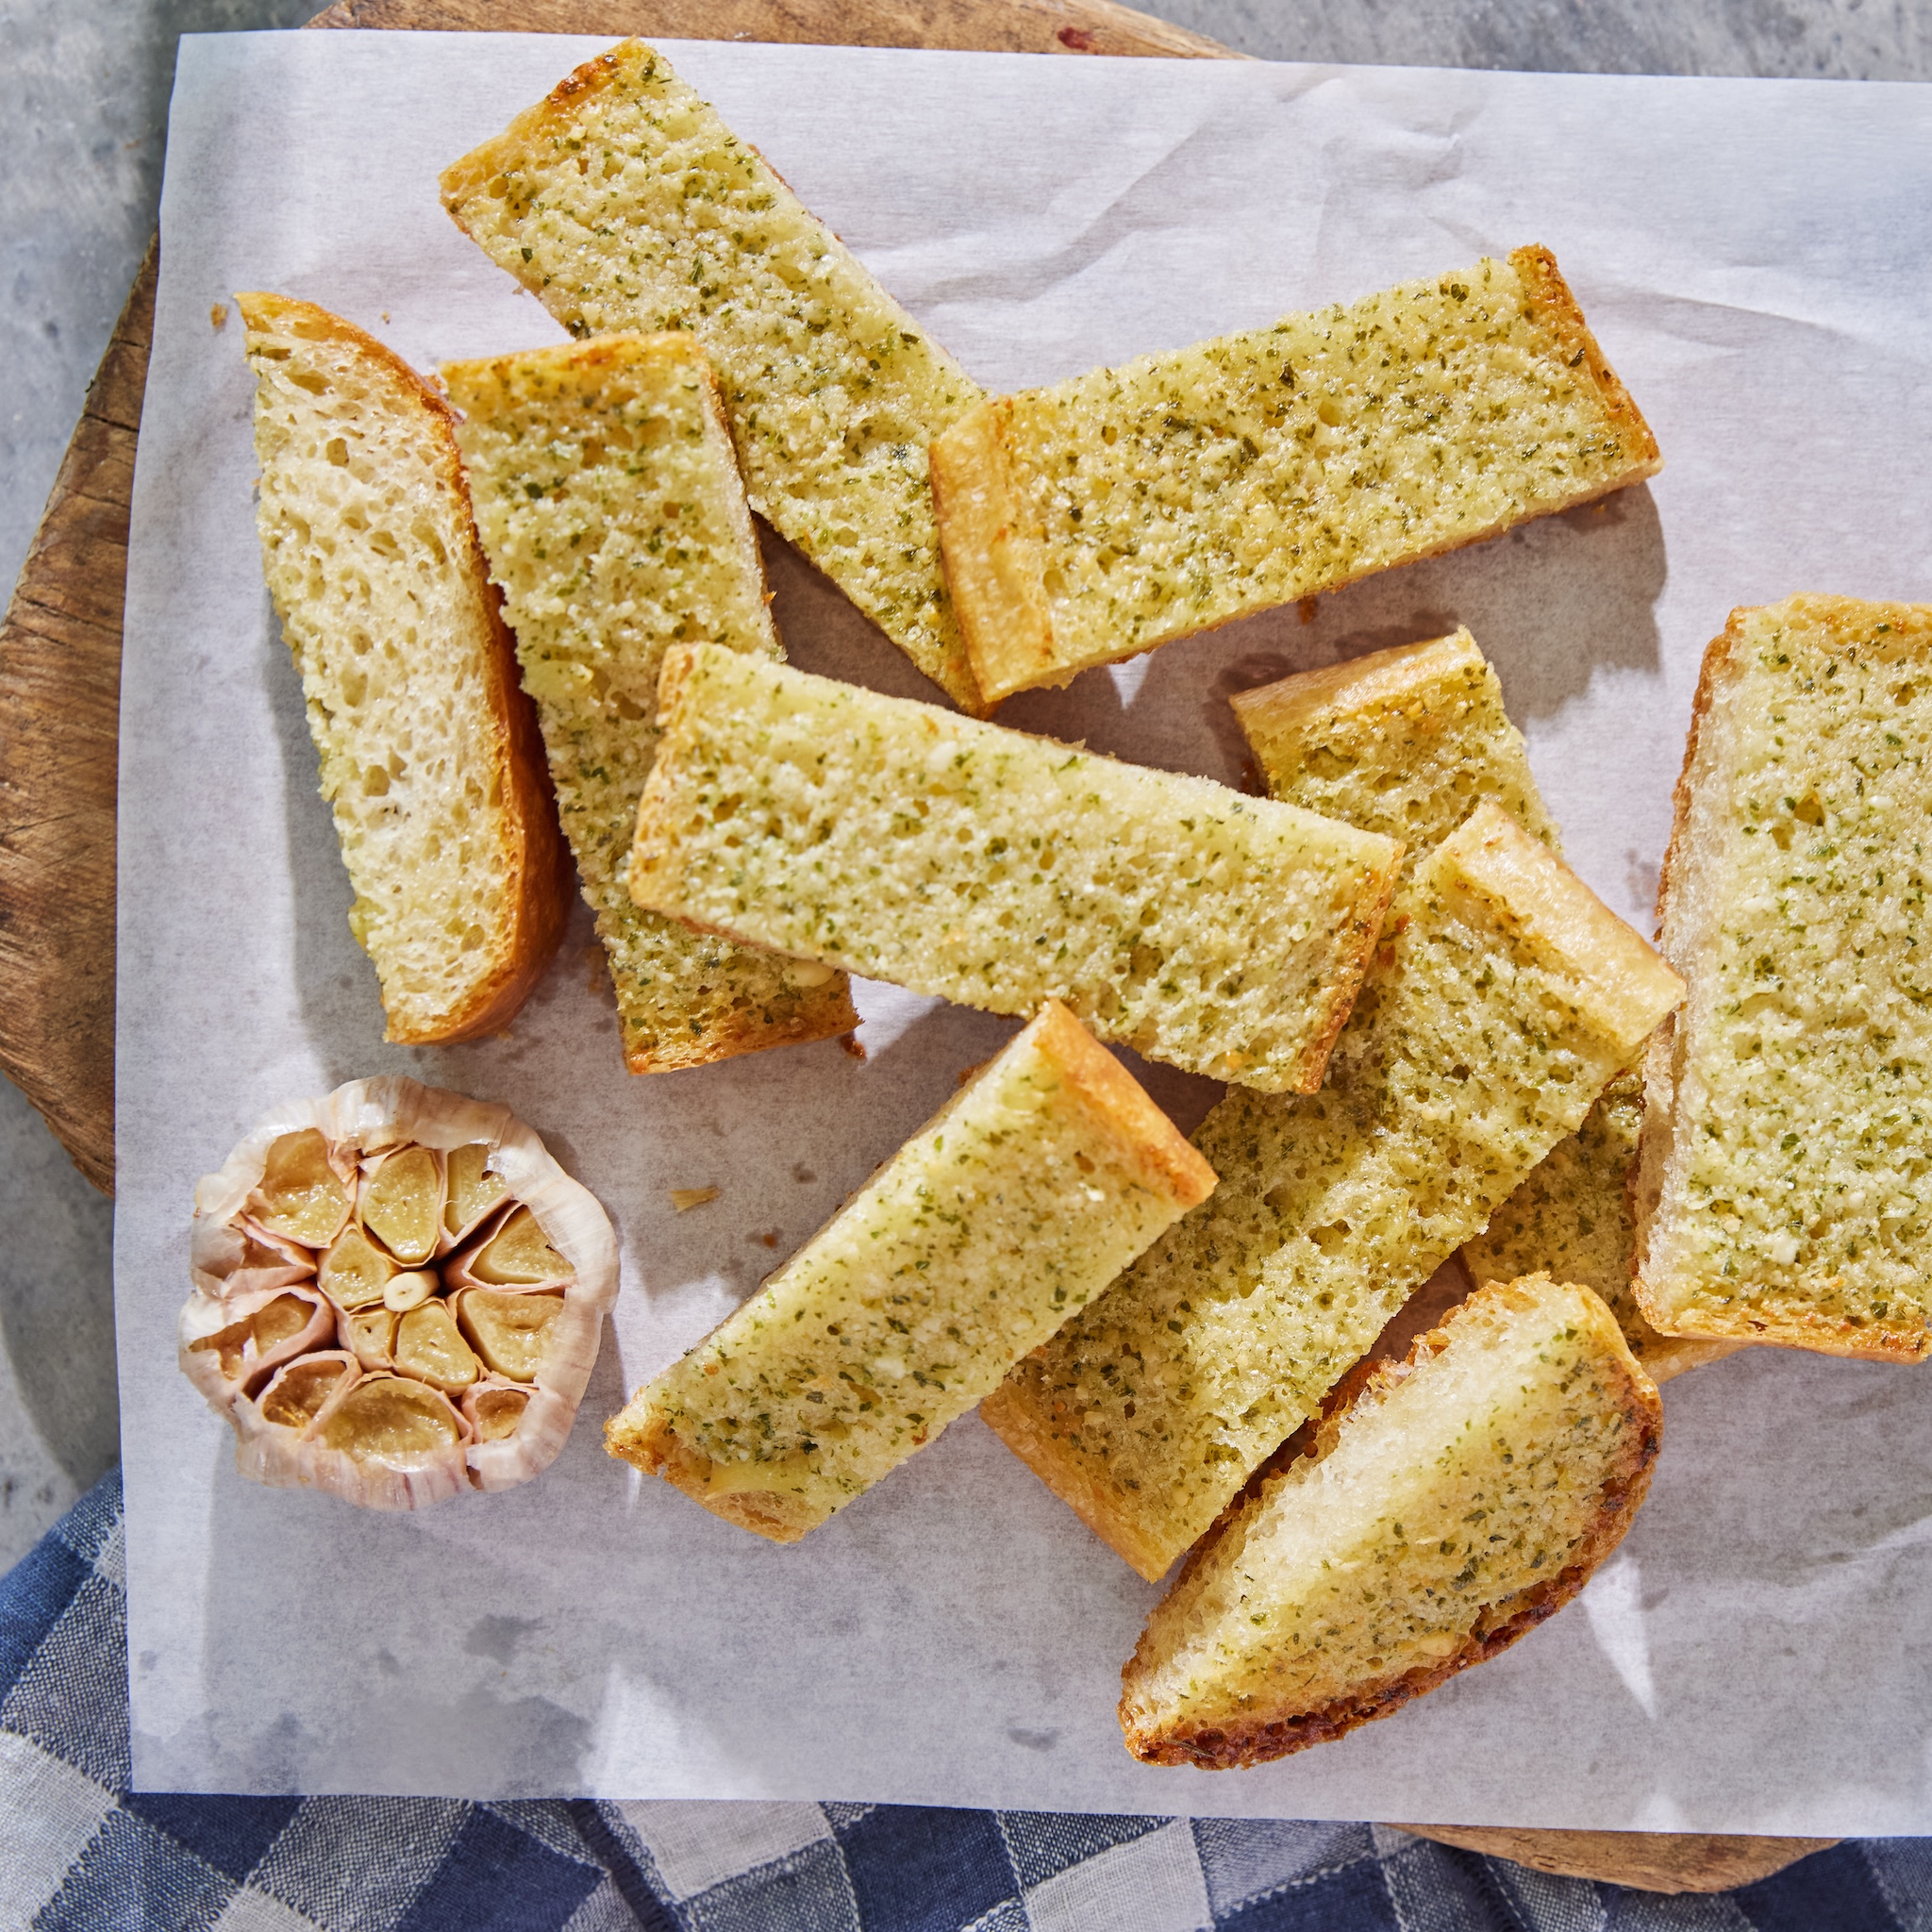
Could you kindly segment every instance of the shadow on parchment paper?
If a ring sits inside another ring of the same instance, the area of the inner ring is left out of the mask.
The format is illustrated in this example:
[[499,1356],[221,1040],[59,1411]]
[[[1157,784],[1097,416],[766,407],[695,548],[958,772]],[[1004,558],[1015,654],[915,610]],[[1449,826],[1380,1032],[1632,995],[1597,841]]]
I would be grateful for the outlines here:
[[461,1796],[554,1797],[584,1790],[591,1772],[591,1721],[562,1701],[578,1644],[580,1578],[557,1578],[513,1553],[550,1546],[558,1509],[622,1530],[631,1474],[603,1448],[602,1427],[628,1397],[608,1326],[570,1437],[550,1469],[515,1491],[460,1496],[419,1513],[367,1511],[313,1491],[270,1489],[237,1477],[225,1430],[216,1452],[204,1662],[209,1700],[199,1738],[157,1747],[156,1781],[193,1789],[266,1792],[326,1790]]
[[[373,965],[351,933],[347,918],[354,899],[328,805],[321,796],[319,760],[308,724],[302,685],[266,589],[261,591],[262,684],[269,698],[282,777],[283,822],[289,876],[294,885],[292,912],[293,974],[305,1033],[324,1058],[329,1087],[379,1070],[364,1056],[344,1059],[340,1042],[367,1039],[372,1048],[380,1049],[383,1027],[380,990]],[[236,827],[236,837],[244,842],[270,836],[269,827]]]
[[889,694],[950,707],[950,700],[822,573],[760,518],[757,521],[774,621],[789,661],[803,670]]
[[[1652,492],[1641,484],[1578,509],[1532,521],[1496,539],[1378,575],[1316,600],[1311,622],[1297,605],[1287,605],[1164,646],[1126,665],[1086,672],[1066,688],[1024,692],[1001,707],[997,722],[1059,738],[1084,737],[1092,749],[1173,770],[1196,772],[1240,789],[1259,790],[1249,749],[1226,700],[1236,692],[1291,674],[1443,635],[1465,624],[1498,672],[1512,718],[1521,725],[1552,715],[1585,691],[1598,668],[1655,671],[1661,658],[1654,608],[1667,575],[1665,543]],[[1124,672],[1132,695],[1123,698],[1116,681]]]

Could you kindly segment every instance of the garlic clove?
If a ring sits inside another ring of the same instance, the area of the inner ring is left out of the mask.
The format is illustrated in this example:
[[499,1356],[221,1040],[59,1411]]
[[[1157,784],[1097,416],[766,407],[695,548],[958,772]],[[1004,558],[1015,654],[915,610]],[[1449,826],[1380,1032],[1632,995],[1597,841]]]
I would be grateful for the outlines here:
[[270,1143],[258,1183],[248,1202],[250,1215],[262,1229],[314,1249],[328,1246],[346,1223],[353,1202],[345,1177],[332,1159],[330,1145],[319,1127],[309,1127],[280,1135]]
[[444,1394],[422,1382],[389,1374],[365,1376],[325,1413],[313,1427],[312,1441],[355,1459],[405,1470],[430,1465],[469,1438],[469,1426]]
[[381,1304],[339,1316],[338,1335],[343,1348],[349,1351],[365,1371],[393,1367],[393,1352],[398,1315],[392,1308]]
[[437,1275],[425,1270],[393,1275],[384,1287],[382,1298],[384,1307],[398,1313],[405,1313],[420,1306],[438,1291],[440,1285]]
[[520,1205],[513,1208],[465,1255],[456,1257],[450,1265],[450,1279],[460,1286],[473,1282],[494,1286],[531,1287],[567,1284],[572,1273],[569,1262],[553,1248],[537,1218],[528,1206]]
[[361,1225],[396,1259],[411,1267],[425,1262],[436,1253],[441,1240],[443,1201],[443,1167],[432,1148],[411,1144],[390,1152],[362,1174],[357,1206]]
[[359,1369],[355,1357],[342,1352],[305,1356],[282,1367],[256,1403],[263,1423],[298,1433],[306,1431],[338,1393],[356,1379]]
[[321,1265],[317,1281],[323,1291],[343,1310],[352,1310],[382,1299],[389,1282],[398,1272],[395,1262],[355,1226],[344,1230],[329,1249]]
[[259,1388],[278,1365],[334,1341],[334,1309],[311,1287],[263,1290],[213,1301],[198,1297],[183,1310],[179,1356],[185,1372],[210,1399],[223,1402]]
[[315,1256],[297,1244],[270,1235],[242,1217],[231,1222],[195,1221],[191,1242],[191,1273],[195,1285],[210,1295],[227,1297],[311,1278],[315,1272]]
[[392,1352],[397,1371],[450,1393],[459,1392],[477,1380],[482,1372],[481,1364],[465,1341],[444,1302],[432,1298],[400,1316]]
[[511,1292],[473,1285],[452,1297],[458,1323],[470,1344],[492,1373],[520,1382],[533,1382],[541,1366],[554,1323],[564,1310],[564,1296],[554,1292]]
[[487,1164],[492,1149],[487,1143],[474,1142],[453,1148],[445,1158],[447,1187],[442,1219],[445,1241],[452,1246],[463,1240],[489,1213],[508,1199],[508,1188],[501,1174],[489,1170]]
[[472,1387],[462,1397],[461,1407],[478,1443],[501,1442],[513,1437],[522,1424],[531,1401],[530,1390],[493,1382],[481,1382]]

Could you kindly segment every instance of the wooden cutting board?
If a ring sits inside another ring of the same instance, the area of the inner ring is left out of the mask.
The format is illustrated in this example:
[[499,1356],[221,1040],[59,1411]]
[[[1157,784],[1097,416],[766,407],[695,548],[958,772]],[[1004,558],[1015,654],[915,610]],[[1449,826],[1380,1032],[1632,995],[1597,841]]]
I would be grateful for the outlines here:
[[[134,453],[152,329],[158,255],[151,244],[96,376],[0,631],[0,1066],[27,1095],[90,1181],[111,1193],[113,1180],[114,884],[119,665]],[[340,0],[309,24],[312,27],[558,32],[1089,55],[1239,58],[1226,47],[1106,0]],[[1503,1856],[1545,1872],[1605,1879],[1663,1892],[1720,1890],[1764,1876],[1835,1840],[1402,1826],[1450,1845]]]

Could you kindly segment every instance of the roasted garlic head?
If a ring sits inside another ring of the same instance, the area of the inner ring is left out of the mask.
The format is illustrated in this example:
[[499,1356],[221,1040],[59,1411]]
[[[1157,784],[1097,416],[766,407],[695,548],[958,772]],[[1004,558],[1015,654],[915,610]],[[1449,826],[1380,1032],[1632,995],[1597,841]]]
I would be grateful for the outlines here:
[[616,1240],[602,1208],[506,1108],[391,1076],[349,1083],[323,1099],[282,1108],[259,1123],[219,1171],[198,1183],[191,1260],[193,1291],[179,1319],[179,1359],[185,1374],[236,1430],[240,1472],[268,1485],[312,1485],[366,1507],[407,1510],[471,1490],[508,1489],[541,1472],[567,1438],[617,1285]]

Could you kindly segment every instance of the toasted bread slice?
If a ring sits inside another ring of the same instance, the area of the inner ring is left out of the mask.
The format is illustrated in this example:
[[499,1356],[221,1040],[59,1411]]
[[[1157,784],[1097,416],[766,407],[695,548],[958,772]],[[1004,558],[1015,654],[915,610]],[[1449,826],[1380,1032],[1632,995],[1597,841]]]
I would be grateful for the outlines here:
[[[1466,629],[1442,639],[1372,654],[1240,693],[1231,701],[1274,796],[1405,840],[1411,858],[1441,842],[1483,798],[1492,799],[1560,857],[1560,838],[1542,803],[1521,735],[1507,718],[1496,675]],[[1635,1223],[1626,1190],[1641,1111],[1641,1082],[1625,1072],[1598,1098],[1576,1135],[1561,1141],[1492,1218],[1488,1231],[1464,1245],[1461,1256],[1475,1281],[1507,1280],[1540,1272],[1595,1289],[1616,1314],[1633,1351],[1656,1380],[1732,1352],[1732,1345],[1663,1337],[1641,1316],[1631,1286]]]
[[1881,1360],[1921,1360],[1928,1354],[1924,1068],[1932,1052],[1932,982],[1923,948],[1925,826],[1932,818],[1932,608],[1802,595],[1776,606],[1737,611],[1706,654],[1660,891],[1660,942],[1691,989],[1683,1011],[1645,1056],[1646,1106],[1638,1180],[1638,1301],[1664,1333],[1745,1340]]
[[642,42],[627,40],[580,67],[499,135],[442,173],[443,204],[459,225],[577,337],[625,330],[691,329],[718,370],[752,506],[819,568],[963,709],[985,710],[940,575],[926,445],[983,393],[763,160]]
[[1291,1099],[1231,1090],[1192,1138],[1221,1184],[1108,1291],[1025,1361],[981,1407],[988,1424],[1104,1539],[1147,1577],[1157,1577],[1208,1527],[1258,1465],[1307,1418],[1402,1306],[1567,1134],[1683,991],[1648,946],[1497,806],[1486,803],[1427,858],[1403,890],[1406,923],[1386,943],[1316,1095]]
[[611,1452],[672,1482],[714,1513],[779,1542],[793,1541],[890,1472],[992,1389],[1010,1367],[1215,1185],[1212,1172],[1124,1070],[1060,1005],[1052,1003],[913,1137],[766,1286],[698,1346],[640,1392],[606,1431]]
[[562,819],[613,974],[626,1063],[637,1074],[700,1064],[759,1049],[837,1036],[858,1024],[843,974],[731,943],[636,907],[624,879],[639,800],[657,754],[656,689],[665,651],[675,639],[706,638],[723,648],[776,659],[784,655],[767,608],[761,559],[711,375],[694,337],[619,337],[444,368],[485,548],[516,632],[524,683],[536,701]]
[[1662,1404],[1606,1306],[1589,1290],[1535,1277],[1482,1289],[1415,1343],[1404,1363],[1379,1365],[1347,1405],[1322,1424],[1314,1451],[1265,1484],[1197,1551],[1152,1617],[1124,1674],[1120,1716],[1129,1750],[1144,1762],[1218,1769],[1257,1764],[1343,1735],[1496,1655],[1565,1605],[1624,1537],[1646,1492],[1661,1440]]
[[1494,800],[1532,835],[1561,856],[1560,839],[1531,774],[1524,740],[1507,715],[1499,680],[1466,627],[1445,637],[1377,652],[1239,692],[1230,702],[1273,797],[1404,841],[1411,864],[1448,835],[1485,799]]
[[258,517],[265,577],[302,681],[322,778],[355,894],[349,924],[376,968],[391,1041],[414,1044],[457,1041],[502,1030],[540,978],[564,929],[570,884],[534,714],[517,684],[511,642],[484,567],[448,410],[425,382],[381,343],[325,309],[269,292],[238,294],[256,386],[254,441],[261,468]]
[[1493,535],[1529,518],[1573,507],[1655,474],[1661,464],[1649,428],[1596,345],[1549,252],[1531,246],[1433,281],[1410,283],[1361,300],[975,406],[934,441],[931,465],[943,563],[975,676],[990,702],[1280,604]]
[[630,887],[640,904],[738,938],[1000,1013],[1032,1013],[1045,998],[1061,999],[1095,1034],[1191,1071],[1270,1089],[1312,1090],[1358,986],[1400,860],[1396,842],[1196,778],[1124,764],[1066,745],[703,645],[670,652],[660,686],[662,748],[640,809]]

